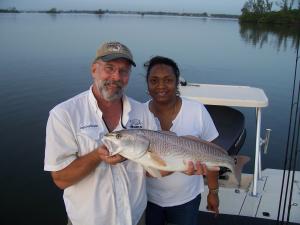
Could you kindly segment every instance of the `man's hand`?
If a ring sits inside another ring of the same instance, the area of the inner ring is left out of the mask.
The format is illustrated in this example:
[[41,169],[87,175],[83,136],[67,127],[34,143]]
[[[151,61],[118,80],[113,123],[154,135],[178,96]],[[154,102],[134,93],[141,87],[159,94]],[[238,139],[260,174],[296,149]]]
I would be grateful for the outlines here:
[[119,154],[118,154],[111,156],[109,155],[109,151],[107,149],[105,145],[102,145],[97,148],[97,150],[98,154],[101,160],[107,163],[112,165],[116,165],[118,163],[122,162],[126,160],[126,158],[125,158]]
[[182,173],[185,173],[187,175],[206,175],[207,173],[207,168],[205,164],[201,164],[200,161],[197,161],[195,167],[194,164],[192,161],[189,161],[188,164],[188,169],[184,172]]

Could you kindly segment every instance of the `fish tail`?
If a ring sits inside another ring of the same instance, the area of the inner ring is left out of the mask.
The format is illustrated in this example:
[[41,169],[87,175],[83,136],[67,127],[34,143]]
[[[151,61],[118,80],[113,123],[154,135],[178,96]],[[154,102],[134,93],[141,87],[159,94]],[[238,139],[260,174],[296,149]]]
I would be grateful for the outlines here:
[[232,157],[234,158],[235,165],[233,169],[235,171],[233,171],[237,180],[239,186],[241,183],[241,176],[242,170],[245,164],[250,161],[250,157],[246,156],[238,155],[240,156],[236,156]]

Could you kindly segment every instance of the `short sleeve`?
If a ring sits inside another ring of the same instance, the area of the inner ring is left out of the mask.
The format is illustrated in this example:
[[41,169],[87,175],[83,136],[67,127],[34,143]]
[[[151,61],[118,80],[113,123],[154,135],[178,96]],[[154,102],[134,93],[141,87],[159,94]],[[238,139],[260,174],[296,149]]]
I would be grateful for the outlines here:
[[212,141],[219,136],[219,134],[210,115],[205,107],[201,103],[201,114],[202,118],[201,118],[203,126],[202,127],[201,137],[202,139],[210,142]]
[[62,169],[69,165],[71,162],[77,158],[78,148],[75,137],[73,130],[72,132],[71,124],[68,119],[67,113],[62,111],[55,112],[53,109],[50,113],[47,124],[46,133],[46,142],[45,153],[44,166],[44,170],[49,171],[57,171]]

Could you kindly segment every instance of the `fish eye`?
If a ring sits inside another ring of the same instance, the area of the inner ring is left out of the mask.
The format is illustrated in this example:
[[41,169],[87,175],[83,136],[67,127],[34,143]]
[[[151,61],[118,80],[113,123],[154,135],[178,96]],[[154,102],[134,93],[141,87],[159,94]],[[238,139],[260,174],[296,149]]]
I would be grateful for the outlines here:
[[117,139],[120,139],[121,138],[121,134],[119,133],[117,133],[116,136]]

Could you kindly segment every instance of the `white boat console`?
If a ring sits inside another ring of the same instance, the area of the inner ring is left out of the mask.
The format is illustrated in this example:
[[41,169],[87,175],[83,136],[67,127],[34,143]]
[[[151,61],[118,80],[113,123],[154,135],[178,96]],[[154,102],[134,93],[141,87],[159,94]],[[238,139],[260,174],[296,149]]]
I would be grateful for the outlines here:
[[221,85],[209,84],[187,83],[184,85],[180,85],[179,89],[181,96],[197,100],[207,105],[233,106],[242,107],[250,107],[256,109],[256,114],[257,118],[256,123],[257,126],[256,131],[256,137],[255,160],[253,178],[252,195],[257,196],[257,183],[261,176],[261,144],[265,142],[266,144],[269,140],[261,140],[261,108],[268,106],[268,99],[263,90],[258,88],[246,86]]

